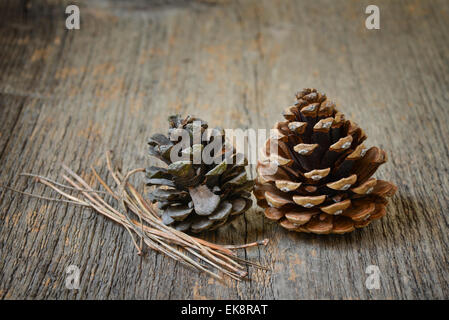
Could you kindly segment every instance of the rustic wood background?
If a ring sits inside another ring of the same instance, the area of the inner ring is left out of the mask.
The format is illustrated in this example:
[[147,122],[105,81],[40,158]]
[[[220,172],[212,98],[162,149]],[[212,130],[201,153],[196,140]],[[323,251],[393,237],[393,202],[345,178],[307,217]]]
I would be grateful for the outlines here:
[[[31,171],[57,179],[62,162],[91,179],[88,167],[93,165],[106,175],[103,152],[111,148],[122,160],[124,170],[148,165],[146,139],[155,131],[165,131],[167,116],[174,113],[195,114],[226,128],[269,128],[293,99],[294,91],[304,87],[317,87],[332,97],[343,112],[362,126],[369,136],[368,145],[379,145],[388,152],[390,161],[378,170],[377,177],[395,182],[400,188],[389,204],[387,217],[362,230],[343,236],[319,236],[289,233],[277,225],[267,221],[256,207],[227,227],[206,237],[214,242],[238,244],[264,238],[272,239],[268,247],[249,249],[240,254],[271,268],[271,273],[250,269],[251,282],[219,282],[186,269],[168,258],[152,252],[141,262],[126,231],[114,223],[87,209],[25,197],[0,188],[0,299],[310,299],[410,299],[449,298],[448,250],[449,194],[448,172],[449,110],[449,2],[445,0],[375,1],[381,11],[381,30],[365,29],[365,7],[373,1],[334,0],[312,1],[237,1],[215,0],[181,1],[86,1],[0,1],[0,182],[27,192],[53,194],[17,174]],[[81,30],[65,29],[65,6],[70,3],[78,4],[81,11]],[[73,263],[81,269],[81,286],[78,291],[65,288],[66,268]],[[379,266],[381,286],[377,291],[365,288],[366,269],[370,264]]]

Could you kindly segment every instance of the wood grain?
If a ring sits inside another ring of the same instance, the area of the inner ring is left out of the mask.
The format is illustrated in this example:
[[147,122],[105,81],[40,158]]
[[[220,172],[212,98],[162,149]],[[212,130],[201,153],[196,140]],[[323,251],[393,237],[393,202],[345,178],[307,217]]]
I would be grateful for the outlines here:
[[[400,189],[389,205],[388,216],[364,229],[344,236],[320,236],[290,233],[263,218],[262,211],[256,207],[229,226],[207,236],[208,240],[235,244],[267,237],[272,240],[268,247],[245,250],[241,255],[270,267],[270,273],[249,269],[251,281],[238,283],[231,281],[219,282],[186,269],[168,258],[151,251],[142,261],[136,254],[128,234],[119,226],[87,209],[29,198],[0,189],[0,299],[314,299],[449,299],[448,246],[449,183],[448,179],[449,101],[449,3],[444,0],[375,1],[381,12],[381,30],[365,30],[365,8],[371,1],[324,0],[320,1],[213,1],[74,1],[81,8],[81,30],[66,30],[64,12],[68,1],[0,1],[0,183],[28,192],[43,193],[44,188],[17,176],[21,172],[35,172],[57,179],[62,162],[92,180],[88,167],[93,164],[105,176],[103,152],[111,148],[122,160],[124,169],[149,165],[145,142],[152,132],[165,131],[165,120],[171,113],[195,114],[208,120],[211,125],[229,128],[269,128],[293,99],[294,91],[304,87],[316,87],[335,100],[341,110],[366,130],[369,145],[378,145],[387,151],[390,161],[378,170],[377,177],[395,182]],[[73,263],[81,269],[80,290],[69,290],[65,288],[66,268]],[[381,289],[369,290],[365,287],[366,267],[377,264],[381,273]]]

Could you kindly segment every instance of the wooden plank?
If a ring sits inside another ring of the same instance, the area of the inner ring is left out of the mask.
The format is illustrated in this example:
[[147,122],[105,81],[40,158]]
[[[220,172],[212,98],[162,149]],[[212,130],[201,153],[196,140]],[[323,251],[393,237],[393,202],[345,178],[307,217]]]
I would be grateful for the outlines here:
[[[370,1],[316,1],[135,1],[129,2],[77,1],[81,10],[81,30],[67,31],[64,25],[64,11],[67,1],[29,2],[5,1],[0,6],[0,183],[17,186],[22,191],[42,193],[45,189],[17,176],[19,172],[36,172],[56,178],[60,171],[58,165],[63,162],[89,179],[88,167],[93,164],[105,176],[102,153],[111,148],[122,158],[124,170],[154,163],[146,155],[145,139],[153,132],[165,131],[166,116],[177,112],[201,116],[212,125],[228,128],[269,128],[292,99],[297,88],[315,87],[326,92],[346,115],[361,125],[369,135],[368,144],[380,146],[388,152],[390,161],[379,170],[377,176],[395,182],[400,189],[388,208],[388,216],[365,229],[343,236],[319,236],[289,233],[263,218],[262,211],[255,206],[242,218],[205,238],[221,243],[240,243],[268,237],[271,241],[269,247],[245,250],[241,255],[270,267],[270,273],[249,269],[252,281],[236,283],[232,281],[218,282],[184,268],[168,258],[151,252],[141,262],[125,230],[90,210],[23,197],[6,190],[0,192],[0,297],[4,299],[32,298],[71,299],[205,299],[321,299],[424,299],[449,297],[448,253],[448,210],[449,200],[447,167],[449,130],[447,113],[449,64],[447,35],[449,8],[447,1],[376,1],[381,11],[381,30],[366,30],[364,9]],[[72,263],[81,269],[81,290],[65,289],[66,269]],[[381,287],[377,291],[365,288],[366,267],[377,264],[381,273]]]

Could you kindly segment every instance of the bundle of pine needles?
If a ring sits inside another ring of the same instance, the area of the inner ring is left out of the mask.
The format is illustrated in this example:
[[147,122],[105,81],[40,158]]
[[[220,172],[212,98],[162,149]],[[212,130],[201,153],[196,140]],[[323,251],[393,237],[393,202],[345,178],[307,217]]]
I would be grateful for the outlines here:
[[[62,184],[39,175],[24,173],[23,176],[33,177],[36,181],[45,185],[55,191],[66,199],[55,199],[26,193],[25,194],[47,200],[55,200],[88,207],[116,222],[123,226],[128,231],[139,254],[142,256],[144,245],[166,255],[187,266],[207,273],[216,279],[222,279],[220,274],[224,274],[236,280],[241,280],[247,277],[246,265],[267,270],[264,267],[238,257],[234,250],[244,248],[268,244],[268,239],[238,246],[214,244],[199,238],[193,237],[163,224],[154,205],[146,201],[133,185],[128,180],[133,174],[146,171],[142,169],[135,169],[125,174],[113,166],[109,151],[106,156],[108,172],[112,177],[116,184],[115,188],[109,187],[92,166],[91,169],[98,182],[104,187],[105,191],[94,190],[87,182],[69,168],[63,165],[65,172],[62,177],[68,184]],[[115,208],[104,199],[109,195],[115,199],[120,209]],[[78,192],[80,196],[75,196],[62,190],[67,189]],[[24,193],[14,189],[8,188],[17,192]]]

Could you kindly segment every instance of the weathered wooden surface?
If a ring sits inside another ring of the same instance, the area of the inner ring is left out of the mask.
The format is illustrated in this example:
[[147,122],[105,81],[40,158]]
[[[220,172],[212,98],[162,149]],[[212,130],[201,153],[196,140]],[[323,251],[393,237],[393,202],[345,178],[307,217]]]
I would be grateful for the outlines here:
[[[448,249],[448,220],[449,192],[448,173],[449,1],[375,1],[381,11],[381,30],[365,30],[365,8],[371,1],[173,1],[75,1],[81,8],[81,30],[65,30],[65,1],[0,1],[0,183],[28,192],[43,193],[43,188],[16,176],[21,172],[33,172],[57,178],[61,162],[82,173],[94,164],[105,175],[102,153],[111,148],[122,157],[124,169],[148,165],[145,141],[152,132],[165,131],[165,118],[175,112],[195,114],[226,128],[269,128],[292,99],[296,89],[309,86],[318,88],[334,99],[342,111],[366,129],[369,145],[379,145],[388,152],[390,161],[379,170],[377,176],[395,182],[400,189],[388,207],[388,216],[365,229],[343,236],[319,236],[289,233],[264,219],[256,207],[229,226],[207,237],[220,243],[241,243],[267,237],[271,239],[269,247],[249,250],[241,254],[272,268],[272,273],[250,270],[251,282],[215,281],[186,269],[168,258],[152,252],[140,263],[128,234],[119,226],[87,209],[33,199],[0,189],[0,298],[77,299],[87,298],[192,299],[216,298],[247,299],[288,299],[321,298],[342,299],[449,298]],[[67,290],[65,269],[72,264],[79,266],[81,273],[81,290]],[[381,273],[381,287],[377,291],[365,288],[366,267],[377,264]]]

